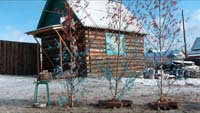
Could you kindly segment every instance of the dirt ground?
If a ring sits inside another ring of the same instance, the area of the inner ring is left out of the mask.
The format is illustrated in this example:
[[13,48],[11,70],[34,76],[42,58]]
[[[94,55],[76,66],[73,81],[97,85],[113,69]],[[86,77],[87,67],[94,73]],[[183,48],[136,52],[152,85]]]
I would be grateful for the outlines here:
[[[170,89],[169,97],[171,97],[177,100],[179,104],[179,109],[175,110],[159,111],[152,109],[149,105],[149,103],[155,101],[158,97],[158,88],[156,84],[158,80],[140,79],[136,79],[133,88],[128,92],[124,95],[124,99],[129,99],[133,101],[133,106],[129,108],[111,109],[103,109],[96,106],[98,100],[111,99],[110,95],[109,84],[105,79],[101,78],[87,78],[81,86],[82,88],[86,88],[89,92],[87,94],[80,96],[80,103],[81,101],[80,107],[76,107],[72,109],[66,107],[62,107],[58,105],[58,100],[60,96],[66,95],[66,90],[64,87],[64,81],[58,80],[54,80],[50,82],[50,93],[51,101],[52,105],[48,108],[33,108],[33,96],[35,87],[34,82],[37,79],[33,77],[24,77],[5,75],[0,75],[0,113],[161,113],[200,113],[200,79],[189,79],[177,81]],[[45,94],[46,94],[45,86],[39,86],[39,102],[46,102],[46,98]],[[122,80],[121,84],[123,84],[125,80]],[[168,90],[168,86],[163,89]]]

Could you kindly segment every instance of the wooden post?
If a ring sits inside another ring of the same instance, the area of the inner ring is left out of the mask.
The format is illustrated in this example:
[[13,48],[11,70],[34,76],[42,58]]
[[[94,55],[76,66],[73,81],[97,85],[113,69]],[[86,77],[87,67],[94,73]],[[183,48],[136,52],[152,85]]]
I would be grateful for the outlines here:
[[43,59],[43,56],[41,56],[42,52],[41,50],[40,52],[40,65],[42,71],[43,69],[43,61],[42,63],[41,59]]
[[183,35],[184,41],[185,55],[185,59],[187,59],[187,47],[186,38],[185,29],[184,16],[183,10],[182,9],[182,14],[183,28]]
[[37,74],[41,73],[40,72],[40,68],[41,70],[40,65],[40,48],[38,42],[37,45]]
[[[91,44],[89,36],[91,34],[89,34],[89,30],[88,28],[87,34],[88,36],[87,36],[89,48],[88,47],[89,51],[89,71],[90,73],[92,69],[91,64],[92,66],[91,62],[91,58],[90,53]],[[95,38],[97,34],[98,33],[95,33]]]
[[60,66],[63,71],[63,65],[62,60],[63,62],[62,57],[62,43],[61,38],[59,38],[60,42]]

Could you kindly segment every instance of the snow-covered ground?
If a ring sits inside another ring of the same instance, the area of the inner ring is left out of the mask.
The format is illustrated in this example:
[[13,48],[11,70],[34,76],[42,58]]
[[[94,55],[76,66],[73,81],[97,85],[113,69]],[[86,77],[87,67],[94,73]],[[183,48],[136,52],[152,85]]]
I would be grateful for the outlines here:
[[[36,112],[48,112],[59,111],[59,107],[53,107],[44,109],[40,109],[32,108],[33,102],[33,97],[35,85],[34,82],[37,79],[33,77],[27,77],[4,75],[0,75],[0,113],[9,112],[13,112],[13,113],[17,112],[21,113]],[[167,92],[169,88],[169,96],[177,99],[177,101],[181,103],[180,106],[181,106],[180,111],[182,113],[182,111],[194,112],[199,113],[200,109],[200,79],[189,79],[191,78],[183,80],[169,81],[174,84],[169,86],[165,86],[164,90]],[[132,100],[135,106],[134,110],[138,110],[138,112],[142,111],[147,112],[144,107],[147,103],[155,101],[158,97],[158,80],[154,79],[135,79],[134,84],[131,90],[124,95],[124,99],[128,99]],[[98,102],[98,100],[107,99],[111,99],[111,93],[109,89],[109,82],[104,78],[87,78],[80,88],[86,88],[90,92],[81,97],[81,102],[82,100],[85,105],[89,104],[94,104]],[[66,90],[64,86],[65,81],[61,80],[54,80],[50,82],[50,94],[52,103],[56,106],[58,102],[58,98],[67,94]],[[45,97],[46,91],[45,86],[39,86],[39,102],[43,102],[46,101],[46,95]],[[120,85],[123,86],[126,82],[128,78],[122,78]]]

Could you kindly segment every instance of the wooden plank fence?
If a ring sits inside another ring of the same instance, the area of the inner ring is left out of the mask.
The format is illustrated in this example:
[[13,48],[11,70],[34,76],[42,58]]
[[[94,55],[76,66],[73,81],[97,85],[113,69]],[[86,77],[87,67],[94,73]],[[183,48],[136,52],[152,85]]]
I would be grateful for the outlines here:
[[30,75],[37,74],[37,44],[31,43],[24,43],[18,42],[4,41],[0,40],[0,74],[6,74],[23,75]]

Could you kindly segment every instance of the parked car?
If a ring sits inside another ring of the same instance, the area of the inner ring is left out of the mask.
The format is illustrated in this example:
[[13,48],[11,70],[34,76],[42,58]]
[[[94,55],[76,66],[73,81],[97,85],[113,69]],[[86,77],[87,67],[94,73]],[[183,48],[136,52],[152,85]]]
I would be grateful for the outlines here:
[[170,69],[170,70],[173,74],[177,75],[177,72],[179,76],[180,72],[183,74],[184,78],[192,77],[196,77],[198,72],[199,72],[199,66],[195,65],[196,64],[192,61],[188,61],[174,60]]

